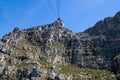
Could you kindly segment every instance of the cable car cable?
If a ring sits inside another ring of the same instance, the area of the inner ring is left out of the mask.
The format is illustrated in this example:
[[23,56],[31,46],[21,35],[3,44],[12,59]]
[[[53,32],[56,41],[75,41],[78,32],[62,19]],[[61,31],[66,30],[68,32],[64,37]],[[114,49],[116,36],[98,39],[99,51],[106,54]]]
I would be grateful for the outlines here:
[[48,3],[54,15],[57,16],[55,11],[50,1],[48,0]]
[[57,0],[57,14],[59,18],[60,16],[60,0]]

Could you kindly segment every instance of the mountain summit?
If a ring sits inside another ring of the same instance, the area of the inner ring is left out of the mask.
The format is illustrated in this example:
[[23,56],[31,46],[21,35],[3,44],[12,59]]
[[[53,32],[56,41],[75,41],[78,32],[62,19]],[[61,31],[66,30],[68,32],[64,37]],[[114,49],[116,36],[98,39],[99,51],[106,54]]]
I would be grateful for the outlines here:
[[88,33],[92,36],[102,35],[106,36],[106,38],[116,39],[120,38],[120,34],[119,36],[120,32],[120,12],[116,13],[117,14],[113,17],[108,17],[103,20],[100,21],[95,24],[96,25],[92,27],[84,31],[84,32]]
[[120,52],[120,20],[120,13],[118,12],[114,17],[110,17],[103,19],[105,20],[100,21],[94,26],[88,29],[83,32],[75,33],[68,29],[64,27],[64,21],[59,18],[54,22],[53,23],[39,26],[37,26],[27,29],[22,30],[16,27],[13,31],[8,34],[5,35],[0,41],[0,79],[3,80],[24,80],[22,79],[29,80],[77,80],[81,79],[82,80],[86,79],[95,80],[99,79],[104,80],[115,80],[120,78]]

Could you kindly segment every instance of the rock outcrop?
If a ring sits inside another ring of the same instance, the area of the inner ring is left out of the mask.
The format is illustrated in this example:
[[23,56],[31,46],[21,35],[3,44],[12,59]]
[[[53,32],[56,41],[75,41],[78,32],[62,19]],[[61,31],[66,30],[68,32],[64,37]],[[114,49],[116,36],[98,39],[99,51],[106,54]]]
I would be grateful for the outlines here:
[[66,28],[65,29],[64,22],[60,19],[56,20],[55,22],[50,24],[38,26],[32,28],[21,30],[20,29],[16,27],[13,31],[8,34],[5,35],[0,41],[0,78],[1,80],[10,79],[16,79],[23,80],[21,79],[34,80],[51,80],[55,79],[58,80],[62,80],[85,79],[92,79],[97,80],[95,79],[106,80],[116,80],[116,76],[119,80],[120,76],[120,57],[119,59],[120,51],[120,12],[118,12],[114,17],[110,17],[103,19],[105,20],[100,21],[94,26],[88,29],[83,32],[77,33],[75,33],[70,30]]

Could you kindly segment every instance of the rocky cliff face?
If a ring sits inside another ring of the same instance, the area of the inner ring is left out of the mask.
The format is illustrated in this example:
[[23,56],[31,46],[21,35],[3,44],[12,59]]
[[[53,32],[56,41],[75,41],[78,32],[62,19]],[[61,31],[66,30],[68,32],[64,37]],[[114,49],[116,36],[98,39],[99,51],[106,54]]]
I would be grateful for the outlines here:
[[95,24],[96,25],[92,27],[84,31],[84,32],[89,34],[92,38],[93,36],[94,43],[93,43],[95,47],[94,50],[95,48],[95,53],[100,54],[102,54],[105,62],[105,64],[109,64],[110,62],[110,65],[105,67],[108,68],[106,69],[111,68],[108,70],[110,70],[116,73],[117,74],[118,74],[117,76],[119,76],[119,53],[120,55],[119,51],[120,53],[120,12],[118,12],[114,17],[110,17],[103,19],[105,20],[99,21],[99,22]]
[[[87,79],[91,79],[91,80],[95,79],[110,80],[116,80],[116,74],[119,79],[120,71],[119,72],[120,65],[119,67],[120,61],[119,55],[120,49],[120,42],[119,38],[120,38],[119,34],[120,28],[120,14],[119,12],[113,17],[105,18],[105,20],[99,22],[93,27],[81,33],[75,33],[65,27],[63,21],[59,19],[57,20],[53,23],[45,25],[38,26],[31,28],[23,30],[18,29],[20,28],[16,28],[10,33],[5,35],[0,41],[0,78],[1,80],[8,79],[17,79],[21,80],[25,79],[32,80],[44,80],[48,79],[49,80],[53,79],[60,80]],[[112,73],[114,71],[115,75]],[[100,70],[103,69],[105,70]]]
[[119,39],[120,37],[119,32],[120,34],[119,30],[120,32],[120,12],[116,13],[117,14],[113,17],[108,17],[103,20],[100,21],[95,24],[96,25],[92,27],[84,31],[85,32],[90,34],[88,35],[95,36],[103,35],[108,39],[113,39],[111,40],[115,39]]

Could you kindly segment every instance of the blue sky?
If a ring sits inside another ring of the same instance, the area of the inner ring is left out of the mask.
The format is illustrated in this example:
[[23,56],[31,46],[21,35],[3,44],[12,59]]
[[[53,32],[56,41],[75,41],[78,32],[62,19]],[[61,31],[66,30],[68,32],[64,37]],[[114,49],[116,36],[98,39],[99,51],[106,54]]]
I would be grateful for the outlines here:
[[[56,0],[49,0],[54,9],[55,13],[54,13],[50,7],[49,3],[48,5],[48,0],[0,0],[0,38],[7,33],[12,31],[14,28],[15,27],[19,27],[20,29],[24,29],[35,26],[40,25],[47,24],[53,22],[57,19],[57,15]],[[60,13],[61,18],[64,20],[65,24],[66,27],[75,32],[81,32],[88,28],[92,26],[98,21],[103,19],[106,17],[110,16],[114,16],[116,12],[120,11],[120,0],[61,0]]]

